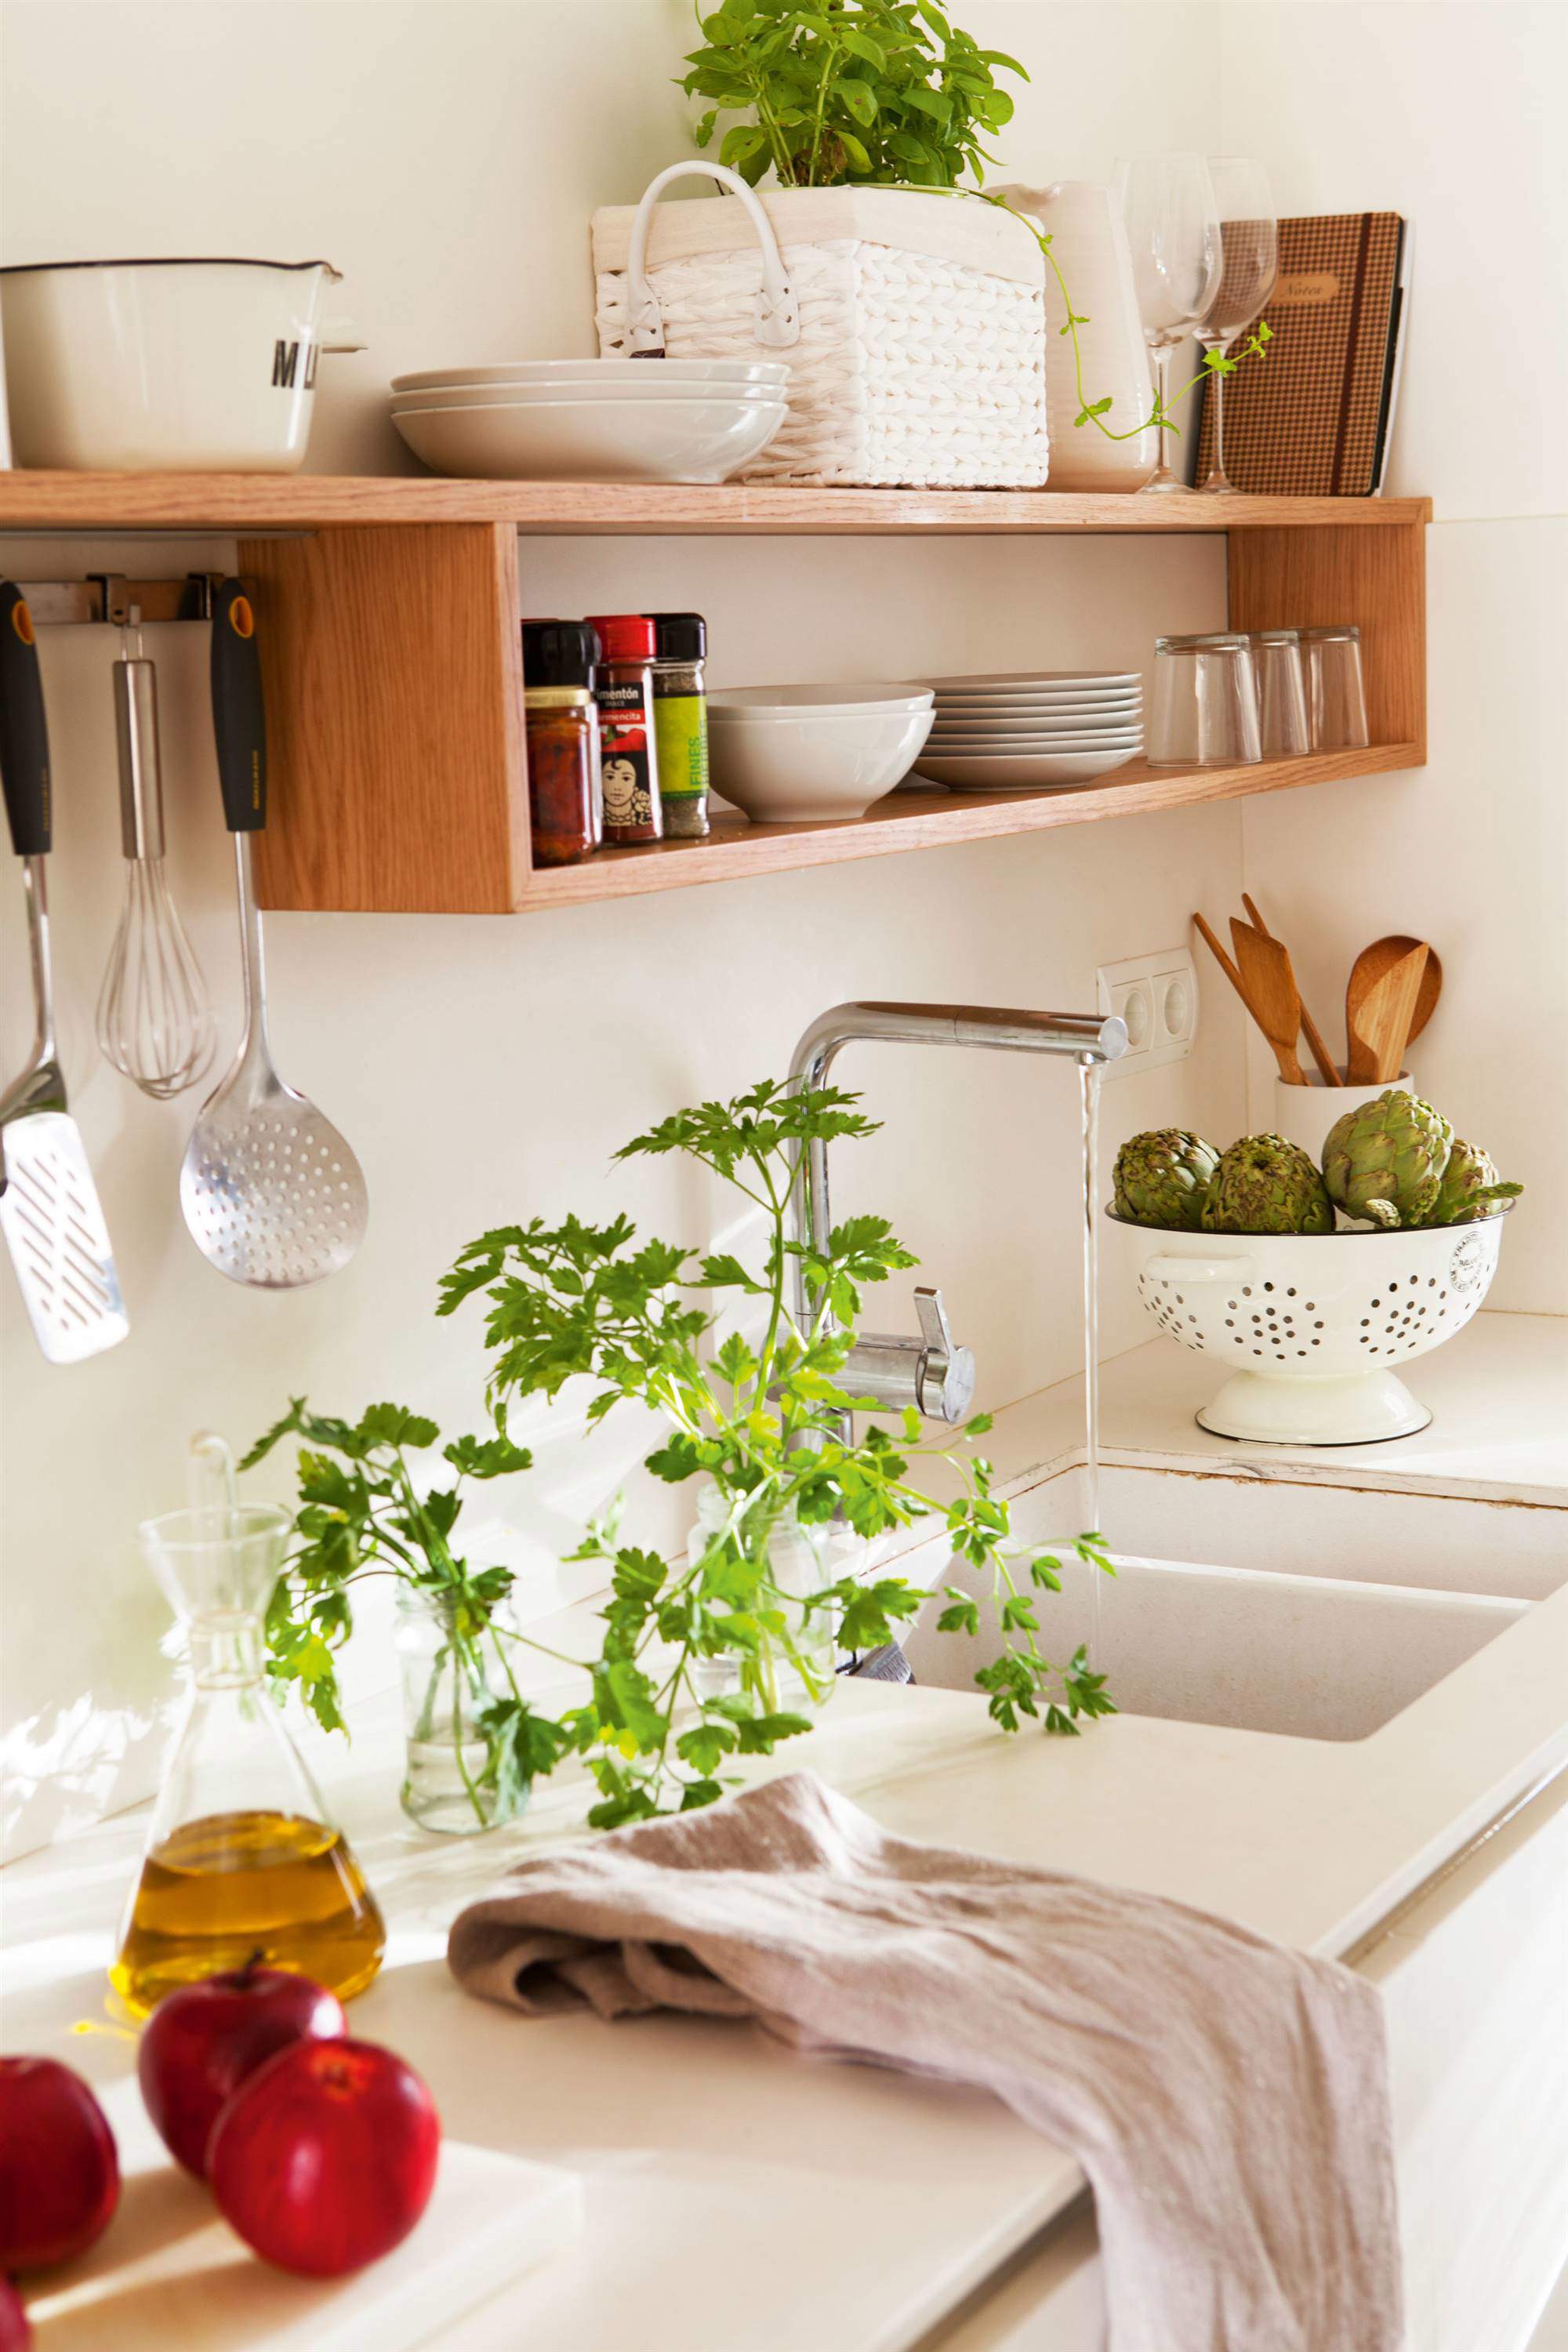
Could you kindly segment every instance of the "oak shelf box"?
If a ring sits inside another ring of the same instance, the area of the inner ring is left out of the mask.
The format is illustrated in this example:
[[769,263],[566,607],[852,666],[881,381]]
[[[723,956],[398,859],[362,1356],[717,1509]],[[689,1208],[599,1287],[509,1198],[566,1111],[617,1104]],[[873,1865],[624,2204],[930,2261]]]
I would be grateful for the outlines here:
[[[1425,763],[1425,530],[1430,501],[1009,492],[473,482],[432,478],[0,472],[0,533],[170,531],[229,535],[257,594],[272,751],[271,821],[256,845],[262,904],[297,910],[489,913],[529,910],[1091,821]],[[899,793],[849,824],[796,826],[721,822],[709,841],[604,852],[576,867],[534,871],[530,859],[521,665],[518,535],[1171,534],[1227,534],[1230,625],[1244,629],[1355,621],[1362,628],[1372,746],[1228,770],[1156,770],[1140,761],[1085,788],[1044,795]]]

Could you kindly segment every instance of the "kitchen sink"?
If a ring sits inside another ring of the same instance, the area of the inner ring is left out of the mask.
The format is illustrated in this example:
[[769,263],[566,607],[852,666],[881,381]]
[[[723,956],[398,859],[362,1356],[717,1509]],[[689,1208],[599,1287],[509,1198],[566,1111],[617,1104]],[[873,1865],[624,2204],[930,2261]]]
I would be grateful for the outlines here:
[[[1014,1528],[1026,1544],[1057,1550],[1064,1589],[1038,1596],[1042,1649],[1060,1660],[1085,1642],[1124,1713],[1331,1741],[1357,1741],[1380,1729],[1568,1580],[1568,1513],[1447,1496],[1291,1484],[1273,1476],[1218,1476],[1120,1467],[1102,1473],[1100,1518],[1118,1564],[1112,1581],[1064,1549],[1064,1537],[1087,1522],[1082,1472],[1066,1471],[1013,1496]],[[898,1563],[934,1592],[904,1643],[918,1682],[965,1691],[1001,1646],[987,1608],[978,1638],[936,1632],[945,1584],[985,1599],[990,1579],[929,1543]]]

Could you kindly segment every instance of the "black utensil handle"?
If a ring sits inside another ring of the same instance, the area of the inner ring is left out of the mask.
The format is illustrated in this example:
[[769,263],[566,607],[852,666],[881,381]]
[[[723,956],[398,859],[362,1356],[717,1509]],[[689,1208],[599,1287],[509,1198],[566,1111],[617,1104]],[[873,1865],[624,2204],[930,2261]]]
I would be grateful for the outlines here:
[[259,832],[266,824],[267,769],[266,728],[254,611],[239,580],[226,579],[214,594],[211,646],[211,693],[220,782],[227,826],[231,833]]
[[45,855],[52,845],[52,797],[45,706],[31,617],[26,600],[14,583],[0,581],[0,778],[13,846],[18,856]]

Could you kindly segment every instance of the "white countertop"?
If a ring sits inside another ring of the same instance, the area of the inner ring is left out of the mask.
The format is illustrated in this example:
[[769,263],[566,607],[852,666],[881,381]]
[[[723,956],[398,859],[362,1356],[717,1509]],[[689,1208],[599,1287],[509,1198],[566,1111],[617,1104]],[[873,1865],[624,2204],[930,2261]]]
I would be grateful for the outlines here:
[[[522,1827],[442,1845],[415,1833],[395,1809],[397,1735],[389,1719],[334,1749],[329,1792],[381,1899],[392,1937],[383,1975],[353,2009],[354,2031],[399,2047],[431,2080],[451,2136],[580,2168],[588,2182],[590,2229],[582,2245],[435,2340],[447,2352],[500,2352],[526,2341],[607,2352],[633,2334],[646,2352],[889,2352],[910,2345],[1076,2195],[1082,2179],[1068,2158],[980,2093],[799,2058],[750,2029],[689,2019],[524,2021],[458,1992],[444,1966],[445,1930],[455,1910],[531,1843],[570,1828],[571,1797],[552,1786]],[[1076,1742],[999,1736],[967,1693],[846,1685],[816,1730],[783,1750],[773,1769],[810,1766],[900,1833],[975,1848],[1180,1897],[1306,1948],[1343,1952],[1431,1866],[1568,1748],[1568,1587],[1366,1740],[1336,1744],[1129,1716],[1110,1719]],[[1561,1395],[1568,1328],[1542,1318],[1485,1316],[1422,1369],[1436,1423],[1421,1439],[1326,1454],[1237,1447],[1195,1430],[1189,1415],[1214,1373],[1159,1340],[1105,1368],[1107,1447],[1184,1466],[1289,1465],[1289,1475],[1497,1489],[1508,1499],[1568,1500]],[[55,2052],[107,2086],[124,2085],[133,2053],[105,2010],[107,1936],[140,1846],[141,1817],[132,1813],[0,1874],[5,2045]],[[1000,1415],[994,1451],[1005,1468],[1059,1463],[1075,1446],[1073,1382]]]

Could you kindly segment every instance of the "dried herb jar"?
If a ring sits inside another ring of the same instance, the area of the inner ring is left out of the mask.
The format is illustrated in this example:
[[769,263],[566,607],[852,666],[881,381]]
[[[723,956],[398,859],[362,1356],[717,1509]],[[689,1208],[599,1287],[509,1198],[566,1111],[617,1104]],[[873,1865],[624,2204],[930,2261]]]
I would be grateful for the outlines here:
[[599,803],[599,718],[593,696],[585,687],[547,686],[525,688],[524,697],[532,857],[538,867],[558,866],[578,862],[592,855],[597,845],[597,813]]
[[655,658],[652,665],[653,705],[659,790],[665,835],[675,839],[700,839],[709,836],[710,759],[704,665],[708,646],[704,617],[695,613],[660,613],[647,615],[655,630]]

